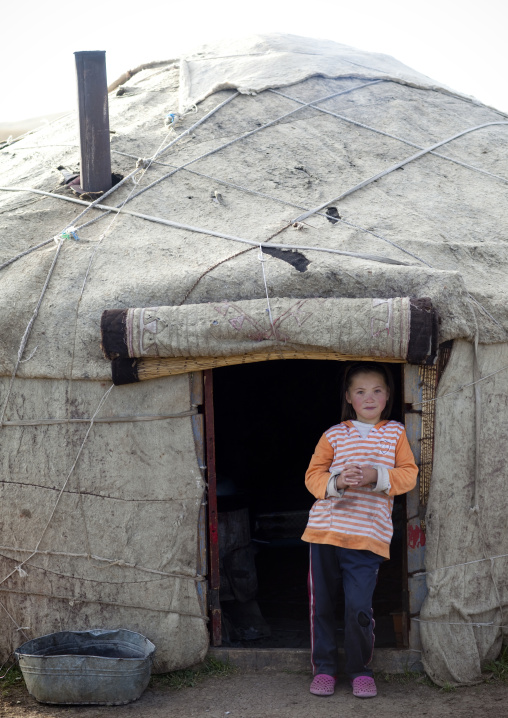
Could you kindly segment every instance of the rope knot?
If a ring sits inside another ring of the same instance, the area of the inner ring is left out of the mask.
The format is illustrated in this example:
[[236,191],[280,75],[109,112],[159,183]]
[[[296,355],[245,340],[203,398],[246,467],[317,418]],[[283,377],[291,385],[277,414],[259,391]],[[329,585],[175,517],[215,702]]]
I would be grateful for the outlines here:
[[169,127],[174,125],[180,120],[181,116],[179,113],[173,112],[169,112],[165,117],[164,121],[165,127]]
[[[79,237],[77,233],[77,229],[73,226],[71,226],[67,228],[59,235],[60,238],[64,240],[68,239],[72,239],[76,241],[79,241]],[[57,239],[56,237],[55,240]]]

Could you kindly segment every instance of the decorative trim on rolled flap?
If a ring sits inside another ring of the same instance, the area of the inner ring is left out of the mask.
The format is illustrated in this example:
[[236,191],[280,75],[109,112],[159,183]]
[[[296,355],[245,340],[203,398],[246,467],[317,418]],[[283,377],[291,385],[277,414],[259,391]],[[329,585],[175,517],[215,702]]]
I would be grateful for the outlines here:
[[140,360],[136,358],[130,358],[116,357],[111,361],[112,377],[113,382],[116,386],[133,383],[140,381],[138,373],[138,365]]
[[116,309],[112,310],[105,310],[101,317],[101,348],[106,358],[112,360],[120,356],[124,357],[128,356],[128,350],[126,332],[126,320],[128,310],[121,310]]
[[430,298],[411,298],[410,303],[410,333],[407,354],[407,359],[408,363],[417,364],[434,364],[437,356],[438,346],[438,316],[437,312],[433,306]]

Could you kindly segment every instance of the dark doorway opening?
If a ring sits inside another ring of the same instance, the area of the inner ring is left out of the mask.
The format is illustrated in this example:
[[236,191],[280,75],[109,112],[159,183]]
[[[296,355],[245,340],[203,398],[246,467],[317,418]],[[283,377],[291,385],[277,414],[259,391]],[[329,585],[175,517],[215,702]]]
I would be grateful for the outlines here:
[[[214,414],[218,512],[219,516],[220,590],[223,645],[253,647],[310,647],[307,588],[308,544],[300,540],[314,499],[304,486],[304,475],[315,446],[323,432],[340,421],[341,385],[346,363],[338,361],[303,360],[283,360],[213,369]],[[394,528],[390,560],[382,565],[374,598],[374,613],[376,621],[376,646],[396,646],[394,615],[404,610],[405,581],[405,505],[403,497],[396,497],[393,516]],[[394,378],[395,398],[392,418],[403,422],[402,364],[384,364]],[[337,605],[339,633],[342,629],[343,605]]]

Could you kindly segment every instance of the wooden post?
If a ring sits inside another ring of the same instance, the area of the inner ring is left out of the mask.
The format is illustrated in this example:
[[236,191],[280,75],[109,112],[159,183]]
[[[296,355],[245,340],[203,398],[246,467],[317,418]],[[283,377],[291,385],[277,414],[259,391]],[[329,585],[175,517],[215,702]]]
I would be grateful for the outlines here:
[[77,78],[81,157],[80,174],[80,183],[81,189],[87,192],[105,192],[112,187],[110,147],[108,101],[105,56],[104,51],[75,52]]
[[213,393],[213,378],[212,369],[207,369],[204,373],[205,422],[206,432],[206,456],[208,487],[208,511],[209,533],[209,601],[211,628],[211,642],[213,646],[221,646],[221,612],[219,594],[220,587],[219,554],[218,522],[216,484],[215,447]]
[[[426,536],[422,529],[420,515],[420,474],[415,488],[406,494],[407,522],[407,549],[408,595],[409,625],[404,630],[410,629],[408,639],[410,648],[416,651],[421,650],[419,623],[410,619],[418,616],[427,592],[425,576],[425,548]],[[421,468],[422,413],[421,409],[422,393],[422,383],[419,366],[406,364],[404,370],[405,427],[408,440],[414,455],[416,464]],[[413,402],[418,406],[413,410]]]
[[[198,546],[196,570],[199,575],[207,576],[208,570],[207,543],[207,491],[205,486],[198,521]],[[203,480],[206,485],[205,435],[204,416],[201,412],[191,417],[191,421],[197,461]],[[203,372],[190,372],[189,376],[191,404],[192,408],[203,407],[204,401]],[[207,598],[207,583],[203,581],[196,584],[199,602],[203,615],[207,615],[208,611]]]

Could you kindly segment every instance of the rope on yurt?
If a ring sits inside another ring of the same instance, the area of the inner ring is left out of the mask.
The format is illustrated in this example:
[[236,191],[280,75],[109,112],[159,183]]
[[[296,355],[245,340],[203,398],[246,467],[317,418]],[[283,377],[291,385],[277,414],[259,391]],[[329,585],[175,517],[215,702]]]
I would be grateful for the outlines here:
[[[186,171],[201,177],[207,178],[238,190],[268,199],[275,202],[300,209],[307,209],[300,205],[265,194],[212,176],[207,175],[185,167]],[[389,244],[431,268],[435,267],[421,257],[406,249],[389,239],[371,230],[339,217],[338,220],[344,224],[371,235]],[[199,282],[201,278],[221,264],[242,254],[250,250],[244,250],[222,260],[206,270],[198,279],[187,293],[181,304],[183,304],[187,298],[192,292]],[[467,168],[477,171],[493,178],[508,182],[506,178],[488,172],[437,153],[431,153],[444,159],[448,159]],[[477,304],[478,308],[506,333],[504,328],[485,308],[474,296],[468,293],[468,297]],[[388,135],[408,144],[418,147],[419,146],[403,139]],[[387,134],[365,125],[361,126],[383,134]],[[120,152],[118,153],[135,159],[136,156]],[[326,217],[325,213],[319,211],[314,214]],[[295,226],[297,222],[290,222],[284,229],[290,226]],[[172,166],[165,163],[158,163],[167,166]],[[287,97],[283,93],[275,93]],[[87,225],[81,225],[82,228]]]
[[[146,415],[102,417],[97,417],[93,423],[124,423],[165,420],[173,418],[181,418],[193,416],[199,413],[199,409],[195,408],[190,410],[176,413],[159,415]],[[16,427],[21,426],[36,426],[66,424],[88,423],[92,420],[89,418],[64,418],[60,419],[44,418],[42,419],[7,421],[2,422],[4,427],[12,426]]]
[[[59,493],[59,495],[35,549],[28,558],[19,563],[7,576],[0,580],[0,586],[12,576],[16,572],[23,576],[22,566],[37,554],[38,549],[51,522],[65,488],[76,465],[82,450],[88,438],[88,436],[93,425],[96,414],[100,411],[104,402],[114,386],[113,384],[106,392],[101,399],[95,413],[90,421],[90,424],[72,467]],[[13,372],[7,396],[3,406],[2,419],[3,418],[14,380],[15,372]],[[60,240],[57,252],[45,285],[46,288],[50,277],[63,242]],[[19,625],[7,610],[1,601],[0,605],[11,618],[19,631]],[[20,353],[18,351],[18,361],[16,368],[19,364],[19,357]],[[45,292],[45,288],[40,300],[41,302]],[[2,425],[0,420],[0,427]]]
[[[183,169],[196,175],[211,179],[228,186],[262,197],[267,198],[273,201],[300,209],[307,209],[302,206],[247,188],[189,169],[185,166],[181,167],[172,167],[176,170]],[[311,103],[309,106],[350,123],[397,140],[420,149],[420,146],[412,142],[370,126],[364,124],[320,107]],[[390,244],[405,253],[430,267],[433,266],[420,257],[385,237],[349,221],[339,218],[339,221],[360,231],[370,234],[375,237]],[[435,152],[430,152],[436,156],[455,163],[464,167],[501,181],[508,182],[508,179],[473,166],[442,154]],[[296,102],[303,102],[279,91],[270,90],[274,93]],[[496,319],[490,315],[479,302],[478,305],[494,322],[500,326]],[[80,229],[85,227],[92,223],[99,221],[103,217],[98,217],[87,223],[80,226]],[[118,154],[136,159],[137,157],[128,153],[112,150]],[[4,264],[0,266],[1,269],[25,254],[23,253]],[[173,166],[155,160],[151,162],[165,166]],[[344,92],[350,92],[354,89],[358,89],[368,85],[361,85],[350,89]],[[231,256],[231,258],[237,257],[239,253]],[[315,212],[315,214],[324,214],[319,212]],[[67,146],[74,147],[74,145],[64,145]],[[6,190],[11,188],[0,188]],[[375,82],[367,84],[377,84]]]
[[74,461],[60,490],[59,494],[49,518],[47,521],[35,548],[30,556],[19,564],[15,569],[2,579],[0,581],[0,586],[11,576],[17,571],[28,561],[36,555],[43,539],[52,520],[63,493],[76,466],[94,423],[95,418],[98,413],[107,399],[114,386],[113,383],[107,390],[102,397],[90,421],[89,426]]
[[[61,147],[79,149],[79,144],[69,144],[49,143],[51,144],[29,145],[24,145],[20,147],[16,147],[16,152],[29,149],[32,150],[42,149],[48,148]],[[7,147],[1,147],[0,151],[3,151],[7,149]],[[61,117],[57,119],[62,119]]]
[[[201,619],[205,622],[210,621],[207,616],[193,612],[181,611],[173,608],[136,605],[110,601],[84,598],[83,597],[77,598],[74,596],[64,596],[53,594],[34,591],[30,591],[30,595],[45,598],[60,600],[64,601],[73,605],[77,603],[93,604],[98,603],[102,605],[143,610],[148,612],[169,613]],[[25,592],[19,590],[5,589],[0,587],[0,593],[6,593],[24,596]]]
[[[272,120],[217,147],[187,162],[168,173],[162,176],[133,195],[133,199],[137,197],[144,192],[173,175],[180,170],[184,169],[190,165],[232,145],[253,135],[289,117],[311,105],[311,103],[306,103]],[[370,82],[345,91],[337,92],[314,101],[315,102],[321,102],[338,96],[362,87],[373,84]]]
[[25,632],[25,630],[29,630],[29,627],[25,626],[23,627],[19,626],[17,622],[8,610],[4,604],[0,600],[0,606],[5,612],[12,621],[16,627],[16,630],[22,632],[25,637],[28,641],[29,637]]
[[508,625],[499,624],[495,624],[492,622],[458,622],[442,621],[426,619],[422,619],[414,617],[410,617],[410,620],[420,623],[429,624],[453,625],[456,626],[469,627],[482,628],[487,627],[499,629],[508,628]]
[[15,377],[23,356],[32,328],[37,316],[59,256],[63,243],[63,239],[59,238],[54,238],[58,240],[57,249],[52,263],[44,284],[38,301],[23,335],[17,355],[17,359],[12,373],[0,414],[0,428],[2,427],[8,402],[10,398]]
[[468,298],[488,317],[499,327],[502,329],[506,336],[507,333],[506,330],[500,322],[493,317],[485,308],[471,293],[467,292]]
[[[331,203],[347,196],[358,189],[362,188],[368,184],[397,169],[411,161],[420,157],[432,151],[432,149],[440,146],[470,132],[492,125],[506,125],[508,122],[491,122],[468,129],[457,134],[432,146],[431,148],[425,148],[420,152],[375,176],[366,180],[347,191],[338,197],[313,210],[308,210],[291,223],[299,222],[303,219],[323,209]],[[291,112],[286,114],[239,137],[222,145],[214,150],[212,150],[199,157],[192,160],[185,164],[178,167],[136,193],[131,197],[132,199],[164,179],[168,178],[181,169],[186,169],[188,165],[220,150],[265,128],[270,126],[287,116],[292,114],[298,110],[307,107],[314,107],[318,110],[322,110],[323,108],[316,107],[316,103],[324,101],[352,91],[356,89],[374,84],[381,81],[376,81],[353,87],[347,90],[332,94],[316,100],[311,103],[303,103],[297,108]],[[384,241],[388,242],[422,262],[430,266],[430,264],[421,258],[393,243],[380,235],[375,235]],[[272,91],[296,102],[302,102],[277,91]],[[222,103],[204,117],[208,117],[226,103]],[[95,200],[89,207],[98,206],[98,200]],[[110,207],[102,207],[109,212],[116,210]],[[76,218],[75,223],[86,211],[86,210]],[[490,317],[493,321],[497,321],[485,310],[484,310]],[[156,152],[151,160],[154,160],[158,155]],[[182,135],[169,144],[174,144]],[[125,200],[121,206],[123,207],[128,200]],[[393,137],[403,142],[402,138]],[[506,181],[504,178],[498,177],[501,180]],[[96,221],[101,218],[97,218],[91,221]],[[376,131],[372,128],[365,126],[367,128]],[[105,195],[98,199],[103,199]],[[302,247],[298,249],[308,249]],[[365,256],[361,258],[369,258]]]
[[508,121],[496,121],[482,124],[474,127],[468,128],[452,136],[432,145],[373,176],[361,182],[338,196],[307,212],[295,218],[293,222],[301,222],[331,204],[339,201],[344,198],[400,168],[415,160],[420,158],[435,149],[465,135],[490,126],[508,125]]
[[[322,102],[326,100],[331,99],[340,95],[348,93],[358,89],[382,82],[385,82],[385,80],[376,80],[364,83],[333,94],[313,101],[312,103],[303,103],[303,101],[298,100],[287,95],[286,94],[276,90],[270,90],[274,93],[301,104],[301,107],[296,109],[302,109],[308,106],[318,110],[318,111],[322,111],[337,117],[353,124],[363,127],[372,131],[380,133],[397,140],[403,142],[412,146],[419,147],[419,146],[411,142],[385,132],[376,129],[345,117],[329,111],[324,108],[317,106],[317,103]],[[192,129],[209,117],[233,98],[232,96],[222,103],[217,106],[210,112],[200,120],[192,126],[189,130],[184,132],[165,148],[163,151],[168,148],[175,143],[184,136]],[[412,256],[422,262],[430,266],[425,260],[404,249],[387,239],[368,230],[366,230],[351,223],[348,223],[352,226],[361,230],[362,231],[366,231],[384,241],[388,242],[402,251]],[[477,171],[492,177],[506,182],[507,180],[504,178],[474,167],[445,156],[438,153],[432,153],[447,160],[455,162],[475,171]],[[258,128],[249,133],[238,138],[233,141],[237,141],[248,135],[263,129],[271,124],[279,120],[274,120],[274,121]],[[160,155],[160,152],[154,154],[150,161],[150,162],[154,162],[156,157]],[[186,169],[188,165],[184,165],[174,169],[175,173],[178,169]],[[215,150],[211,151],[213,152],[217,151],[232,143],[228,143],[225,145],[223,145]],[[101,217],[95,218],[92,222],[98,221]],[[174,172],[172,172],[165,176],[166,177],[171,176]],[[191,161],[193,162],[203,157],[199,157]],[[141,191],[144,191],[152,185],[150,185],[145,188]],[[107,195],[103,195],[98,199],[102,199]],[[492,124],[507,124],[505,123],[489,123]],[[490,315],[489,315],[493,321],[497,321]],[[127,153],[118,153],[128,156]],[[132,172],[127,178],[132,176]],[[312,213],[316,213],[315,209]],[[157,181],[162,181],[163,178]],[[83,215],[79,215],[80,218]],[[83,227],[88,225],[82,225]],[[277,119],[282,119],[281,117]],[[99,200],[96,200],[96,204],[97,202]],[[118,187],[119,185],[114,186]],[[325,205],[324,204],[323,209]],[[206,156],[208,155],[203,155]],[[159,163],[162,164],[164,163]],[[188,170],[191,171],[193,170]],[[195,173],[198,174],[200,173]],[[220,181],[222,180],[217,180]],[[274,199],[276,198],[271,198]],[[337,200],[332,200],[335,201]],[[91,223],[86,223],[89,224]]]
[[[54,239],[57,243],[57,250],[48,274],[39,299],[33,314],[24,333],[18,352],[17,361],[12,373],[10,382],[0,415],[0,428],[1,428],[12,389],[13,383],[34,323],[37,316],[52,275],[63,244],[63,239],[65,235],[65,229],[60,235],[48,240],[43,244],[48,244]],[[98,200],[108,195],[122,184],[130,177],[139,172],[140,168],[136,167],[135,171],[130,174],[92,203],[77,201],[86,205],[86,209],[74,220],[74,223],[90,209],[98,204]],[[109,226],[103,234],[93,252],[87,269],[76,309],[76,316],[78,311],[81,299],[93,259],[98,248],[105,236],[117,218],[116,214]],[[132,197],[133,189],[121,206],[121,207]],[[151,161],[148,161],[148,165],[143,168],[143,175],[150,165]],[[20,257],[19,256],[4,264],[6,266]],[[210,116],[220,107],[217,107],[207,115]],[[51,194],[36,190],[35,192],[39,194]],[[35,247],[26,252],[35,251]],[[168,133],[168,135],[173,131],[171,127]],[[41,244],[36,247],[38,248],[45,245]],[[162,146],[165,141],[166,137],[161,144]],[[74,360],[74,349],[72,358]],[[157,151],[159,152],[161,145]]]
[[[425,149],[422,146],[400,137],[374,127],[370,126],[348,117],[331,111],[325,108],[320,107],[315,104],[309,105],[321,112],[345,121],[346,122],[398,141],[418,149]],[[445,160],[449,161],[466,168],[504,182],[508,184],[508,179],[504,177],[487,171],[443,154],[431,150],[430,154]],[[276,94],[298,103],[302,103],[302,101],[295,98],[275,89],[270,89],[270,91]]]
[[[310,103],[306,104],[304,103],[290,112],[279,117],[214,149],[174,169],[151,184],[147,186],[133,195],[131,194],[128,199],[122,203],[121,208],[125,205],[127,201],[136,197],[159,182],[170,177],[178,171],[187,168],[187,166],[255,133],[272,125],[302,109],[313,104],[335,98],[341,95],[350,93],[359,89],[383,82],[383,80],[375,80],[357,85],[317,99]],[[74,225],[90,208],[99,207],[100,202],[113,191],[122,185],[127,179],[132,178],[139,170],[138,166],[135,170],[124,178],[116,185],[91,203],[86,203],[82,200],[73,200],[77,203],[87,204],[87,208],[73,220]],[[228,102],[223,102],[217,106],[202,119],[193,125],[194,128],[203,121],[207,119]],[[77,228],[80,229],[87,225],[100,220],[104,217],[101,216]],[[182,133],[170,144],[174,144],[187,133]],[[159,153],[155,153],[149,162],[154,162]],[[57,196],[72,201],[73,199],[49,193],[56,197]],[[20,190],[20,188],[0,188],[5,191],[12,189]],[[240,93],[236,93],[226,101],[230,101]],[[107,214],[115,209],[107,207]],[[43,194],[41,190],[33,190],[34,192]],[[411,255],[418,259],[415,255]],[[400,248],[403,251],[410,253]]]
[[154,158],[163,156],[169,149],[203,123],[219,110],[237,97],[240,93],[236,91],[225,100],[197,121],[168,144],[163,147],[155,153]]
[[[482,414],[481,395],[481,390],[479,384],[481,377],[481,372],[478,357],[479,329],[474,310],[473,315],[475,323],[475,335],[473,347],[473,368],[474,390],[475,400],[474,404],[475,418],[475,452],[474,475],[474,487],[473,504],[470,509],[471,513],[476,516],[482,551],[486,559],[489,553],[488,544],[480,514],[479,493],[480,467],[481,439]],[[500,612],[501,623],[504,623],[504,611],[499,588],[495,579],[493,567],[493,560],[491,559],[489,564],[490,570],[490,574]]]
[[[351,124],[401,142],[418,149],[424,149],[422,146],[409,140],[387,132],[340,114],[318,106],[317,104],[312,103],[308,106],[323,113],[337,118]],[[480,173],[503,182],[508,183],[508,178],[496,174],[435,151],[431,151],[430,154],[476,172]],[[46,144],[42,145],[25,146],[16,148],[16,151],[34,149],[60,147],[79,148],[79,145],[71,144],[60,145],[60,144]],[[302,103],[302,101],[278,90],[272,89],[268,91],[298,103]],[[136,155],[117,150],[112,148],[110,152],[134,159],[141,159]],[[173,166],[157,160],[153,160],[153,164],[158,164],[162,166]],[[226,181],[211,177],[209,178],[229,185]],[[190,172],[194,171],[184,168]],[[208,175],[200,175],[206,177]],[[200,173],[193,172],[199,175]]]
[[[170,144],[158,149],[152,157],[145,161],[147,164],[142,167],[145,172],[159,154],[178,142],[186,135],[211,116],[240,93],[237,92],[214,108],[191,127],[176,138]],[[82,200],[75,200],[76,203],[84,204],[87,208],[74,219],[74,224],[85,215],[88,210],[94,208],[103,199],[108,196],[124,184],[130,179],[135,180],[135,175],[139,173],[140,169],[137,165],[134,170],[124,177],[106,192],[92,202],[86,202]],[[18,259],[50,243],[53,238],[35,246],[0,265],[0,269],[2,269]],[[37,194],[52,195],[52,193],[46,193],[41,190],[31,190]],[[0,187],[1,191],[8,191],[15,188],[4,187]],[[53,146],[72,147],[77,147],[77,145],[55,145]],[[129,195],[128,199],[123,202],[120,206],[121,207],[128,201],[133,198]],[[168,136],[174,130],[171,127]]]
[[[307,246],[269,243],[264,242],[262,246],[285,249],[308,250],[314,250],[346,255],[368,260],[401,265],[406,264],[389,258],[345,252],[328,248],[322,248]],[[228,239],[236,239],[229,235],[225,235],[204,229],[200,230],[197,228],[170,222],[161,218],[157,218],[119,208],[98,205],[97,208],[124,213],[144,219],[174,226],[179,226],[192,231],[198,231]],[[369,230],[365,230],[352,223],[342,220],[346,224],[367,232],[390,244],[432,268],[432,265],[420,257],[394,243],[390,240]],[[0,190],[9,191],[26,191],[33,192],[80,204],[88,204],[84,201],[73,198],[28,188],[0,188]],[[222,260],[207,269],[196,281],[187,293],[181,304],[185,301],[203,276],[221,264],[250,250],[244,250]],[[479,301],[468,292],[468,297],[499,327],[506,333],[504,328],[483,306]],[[291,222],[275,233],[272,237],[291,226],[296,226],[298,222]],[[258,242],[250,241],[252,247],[259,246]],[[91,223],[78,226],[79,230]],[[102,216],[91,221],[94,222],[106,216]],[[250,242],[236,237],[238,241]]]
[[[147,167],[137,167],[133,171],[124,177],[116,184],[87,206],[87,208],[74,219],[73,224],[75,224],[91,209],[97,205],[105,198],[118,189],[130,179],[131,179],[142,170],[146,171]],[[212,116],[216,111],[222,107],[224,103],[222,103],[215,107],[212,111],[208,113],[208,117]],[[153,157],[148,160],[150,164],[156,156],[155,154]],[[174,142],[178,142],[181,137],[179,135]],[[173,130],[171,127],[168,133],[169,135]],[[133,196],[129,196],[129,200],[133,198]],[[233,100],[233,97],[229,98]]]
[[410,405],[414,408],[431,402],[435,402],[441,399],[458,393],[471,386],[473,386],[505,370],[508,370],[508,366],[505,366],[491,373],[472,382],[465,384],[461,386],[457,389],[435,397],[431,399],[426,400],[419,402],[414,402]]
[[[234,183],[184,167],[184,171],[219,183],[225,186],[256,196],[287,206],[298,209],[307,210],[308,208],[302,205],[272,196]],[[346,225],[375,237],[389,244],[430,267],[432,266],[419,256],[406,249],[389,239],[382,236],[375,232],[347,220],[342,217],[337,217],[338,222]],[[326,212],[316,212],[315,215],[327,218]],[[119,152],[121,154],[136,159],[135,155]],[[173,166],[167,163],[155,162],[165,166]],[[238,254],[234,254],[231,258],[238,256]],[[81,225],[80,229],[84,227],[85,225]],[[288,224],[292,227],[292,222]]]
[[274,337],[277,341],[278,338],[276,329],[274,325],[270,302],[269,294],[266,276],[265,267],[265,263],[266,261],[263,254],[263,245],[259,243],[259,252],[257,257],[261,264],[264,286],[266,295],[267,305],[267,310]]
[[[265,198],[278,203],[301,209],[307,209],[300,205],[226,181],[222,179],[207,175],[188,168],[183,168],[188,172],[212,180],[241,191]],[[347,220],[342,217],[338,217],[339,222],[375,237],[389,244],[431,268],[435,268],[431,264],[419,256],[401,246],[389,239],[375,232]],[[194,284],[188,292],[185,298],[181,303],[182,305],[199,282],[201,278],[221,264],[242,254],[250,250],[246,250],[234,254],[229,257],[222,260],[208,269]],[[485,308],[475,297],[468,293],[469,298],[496,324],[506,333],[504,328]],[[457,161],[457,163],[497,179],[508,182],[505,178]],[[455,162],[454,160],[438,153],[431,153],[448,160]],[[135,155],[119,152],[121,154],[136,159]],[[315,215],[327,217],[325,213],[318,211]],[[296,223],[290,222],[287,226],[295,226]],[[400,140],[409,144],[414,144],[404,140]],[[158,163],[167,166],[172,166],[165,163]],[[365,125],[364,127],[378,131]],[[82,228],[87,225],[81,225],[80,229]]]
[[[30,335],[32,328],[37,316],[59,256],[64,242],[65,230],[61,234],[53,238],[57,243],[57,249],[43,287],[37,304],[23,335],[17,355],[17,360],[12,373],[0,416],[0,428],[2,428],[6,410],[10,397],[15,377]],[[36,548],[36,552],[42,540],[52,519],[57,506],[59,502],[63,491],[73,471],[92,426],[95,416],[90,420],[90,425],[74,463],[62,489],[41,537]],[[34,552],[28,559],[15,567],[15,569],[0,581],[0,585],[16,572],[23,576],[22,565],[36,554]],[[96,414],[98,413],[105,399],[113,387],[113,384],[101,400],[97,409]],[[0,603],[1,606],[12,619],[19,630],[19,626],[7,610],[3,603]],[[88,534],[85,522],[86,541],[89,549]]]
[[[333,98],[341,94],[346,94],[344,93],[350,92],[354,90],[359,89],[362,87],[368,86],[371,84],[375,84],[380,81],[373,81],[375,82],[371,82],[363,84],[359,86],[356,86],[352,88],[348,88],[346,91],[342,91],[338,93],[335,93],[331,95],[328,95],[324,98],[323,98],[313,101],[313,103],[308,103],[309,106],[318,102]],[[426,264],[428,265],[426,266],[431,266],[428,262],[410,252],[409,251],[399,247],[390,241],[383,237],[379,235],[375,235],[375,236],[379,236],[379,238],[392,244],[403,251],[409,254],[420,261]],[[493,317],[489,313],[475,298],[470,295],[471,299],[477,303],[479,307],[483,310],[485,314],[491,318],[498,326],[501,326],[497,320]],[[237,141],[248,135],[258,131],[272,124],[278,120],[276,120],[272,122],[262,126],[254,130],[250,133],[247,133],[247,135],[243,135],[235,140],[233,141]],[[185,165],[175,169],[173,173],[168,173],[165,177],[171,176],[175,172],[179,169],[185,168],[187,166]],[[233,142],[229,142],[224,145],[221,146],[215,150],[211,151],[212,153],[215,152],[232,143]],[[308,248],[300,247],[291,247],[287,245],[285,245],[281,248],[285,248],[292,249],[290,248],[302,249],[306,249]],[[137,196],[139,193],[144,191],[152,186],[153,185],[148,185],[148,186],[133,196]],[[197,160],[192,160],[191,163],[200,159],[205,156],[208,156],[209,153],[207,153],[201,157],[197,158],[195,159]],[[494,123],[486,123],[489,124],[508,124],[508,123],[504,122],[498,122]],[[296,109],[302,109],[307,106],[307,104],[303,104],[298,108]],[[222,104],[218,106],[213,110],[215,111],[221,107],[224,103],[220,103]],[[103,217],[99,217],[91,221],[93,222],[97,221]],[[196,285],[193,285],[193,286],[186,296],[188,296],[194,287]],[[483,126],[479,126],[476,128],[472,128],[474,129],[478,129],[487,125],[481,125]],[[372,259],[372,257],[363,256],[362,258],[370,259],[368,258]],[[239,253],[237,253],[231,257],[229,258],[233,258],[234,256],[238,256]],[[292,225],[290,224],[295,224],[298,220],[294,222],[289,224],[288,226]],[[215,266],[213,267],[206,271],[210,271],[217,265],[213,265]],[[354,188],[348,192],[349,193],[355,190],[355,188]],[[122,206],[126,204],[127,199],[122,205]],[[316,213],[316,211],[311,211],[311,213]],[[324,205],[324,206],[319,209],[323,209],[326,205]],[[413,159],[417,156],[412,156],[414,157],[409,159]],[[211,116],[209,112],[207,116]],[[423,149],[423,153],[427,152]],[[366,182],[373,181],[372,179]],[[111,208],[108,208],[108,214],[110,209]],[[474,131],[471,129],[467,131]],[[164,177],[159,180],[158,181],[164,179]],[[155,153],[154,158],[157,156]],[[422,154],[418,154],[419,157]],[[277,246],[272,244],[271,246]],[[321,108],[315,108],[318,109],[323,109]],[[387,170],[386,172],[390,171],[391,170]],[[64,198],[67,199],[72,199],[70,198]],[[346,196],[347,192],[346,194],[342,196]],[[292,99],[294,98],[290,98],[288,99]],[[451,140],[447,140],[445,141],[449,141]],[[224,260],[222,261],[226,261],[228,260]],[[460,133],[463,134],[465,133]],[[456,137],[452,138],[453,139]],[[411,160],[406,160],[409,161]],[[91,223],[86,223],[89,224]]]
[[[12,373],[10,381],[0,414],[0,428],[2,427],[5,414],[12,390],[13,383],[27,343],[34,323],[36,319],[45,294],[58,259],[64,240],[66,236],[65,231],[72,226],[68,224],[61,234],[54,237],[5,263],[0,269],[8,265],[17,259],[54,240],[57,242],[57,250],[46,279],[38,302],[30,320],[26,328],[18,351],[17,360]],[[118,215],[116,215],[100,239],[91,257],[78,301],[77,310],[79,306],[92,261],[98,247],[104,238],[106,233],[111,227]],[[95,199],[95,202],[90,203],[86,203],[86,209],[80,214],[78,218],[91,209],[99,201]],[[133,172],[129,176],[113,187],[102,196],[108,195],[126,179],[134,174]],[[36,190],[36,194],[42,194],[42,191]],[[130,199],[131,195],[129,195],[124,204]],[[74,358],[74,347],[73,352],[72,361]],[[136,168],[135,173],[140,171]]]
[[30,248],[15,256],[1,264],[0,265],[0,270],[3,269],[24,256],[25,256],[36,250],[48,245],[54,241],[54,238],[51,238]]
[[[12,389],[13,383],[27,342],[51,277],[62,246],[62,240],[60,239],[55,257],[52,264],[45,283],[38,303],[35,310],[22,338],[21,345],[18,351],[18,357],[11,378],[7,393],[2,408],[0,415],[0,428],[1,428],[5,413]],[[83,202],[87,208],[77,216],[71,224],[74,225],[87,212],[98,204],[100,200],[107,196],[117,189],[129,179],[139,172],[140,168],[136,166],[136,169],[98,198],[90,203]],[[117,217],[117,214],[101,237],[91,256],[78,301],[76,311],[76,315],[79,310],[79,306],[84,289],[93,260],[96,253],[106,234],[110,229]],[[206,118],[211,116],[226,103],[222,102],[207,114]],[[167,136],[174,130],[170,128],[166,136],[157,150],[153,158],[155,158],[166,140]],[[131,192],[120,206],[120,210],[133,196],[133,189]],[[144,175],[150,165],[152,160],[150,158],[147,165],[141,169]],[[59,237],[62,237],[66,228],[72,226],[68,224]],[[74,359],[75,343],[74,340],[72,363]],[[43,194],[42,190],[34,190],[38,194]],[[232,96],[227,101],[231,101],[238,93]],[[83,203],[79,200],[73,200],[79,203]],[[175,139],[176,143],[181,137]],[[74,198],[64,198],[72,200]],[[8,190],[10,188],[1,188]],[[34,251],[33,247],[30,251]]]
[[[265,246],[286,249],[323,252],[360,258],[365,260],[404,266],[408,266],[407,263],[386,257],[338,250],[332,248],[311,246],[267,243],[246,239],[204,228],[196,227],[158,217],[147,215],[122,208],[105,205],[95,205],[96,208],[119,214],[126,214],[138,218],[176,228],[248,244],[254,247]],[[33,192],[66,201],[82,204],[87,204],[82,200],[33,189],[16,187],[6,188],[0,187],[0,191],[24,191]],[[80,225],[75,230],[81,230],[84,225]],[[283,230],[295,223],[291,222]]]
[[[207,268],[195,281],[185,294],[184,298],[180,301],[179,306],[182,306],[186,301],[195,288],[204,277],[205,276],[219,266],[230,260],[253,250],[254,246],[249,248],[242,250],[220,260],[213,265]],[[280,229],[267,238],[264,244],[260,245],[260,250],[262,253],[262,246],[275,247],[275,244],[268,244],[268,242],[287,228],[286,224]],[[265,281],[265,291],[268,292],[266,284],[266,278]]]
[[[162,571],[145,567],[136,563],[127,562],[121,559],[114,559],[102,557],[94,554],[65,552],[46,550],[38,550],[36,555],[45,556],[55,556],[90,559],[107,564],[100,569],[116,566],[133,569],[165,578],[175,578],[188,580],[196,582],[204,581],[205,577],[198,574],[191,575],[180,572],[172,572]],[[0,551],[10,551],[22,553],[31,553],[33,549],[25,549],[16,547],[0,546]],[[30,564],[25,564],[38,570],[43,571],[49,570]],[[5,559],[16,561],[10,557],[4,556]],[[66,575],[58,572],[52,572],[61,575]],[[139,581],[126,582],[129,583],[136,583]],[[27,561],[31,560],[30,556]]]
[[424,577],[429,574],[433,574],[438,571],[447,570],[454,568],[462,567],[484,562],[487,561],[491,561],[503,558],[508,558],[508,554],[501,554],[497,555],[491,556],[484,558],[471,560],[469,561],[458,563],[421,571],[419,570],[410,575],[416,578]]

